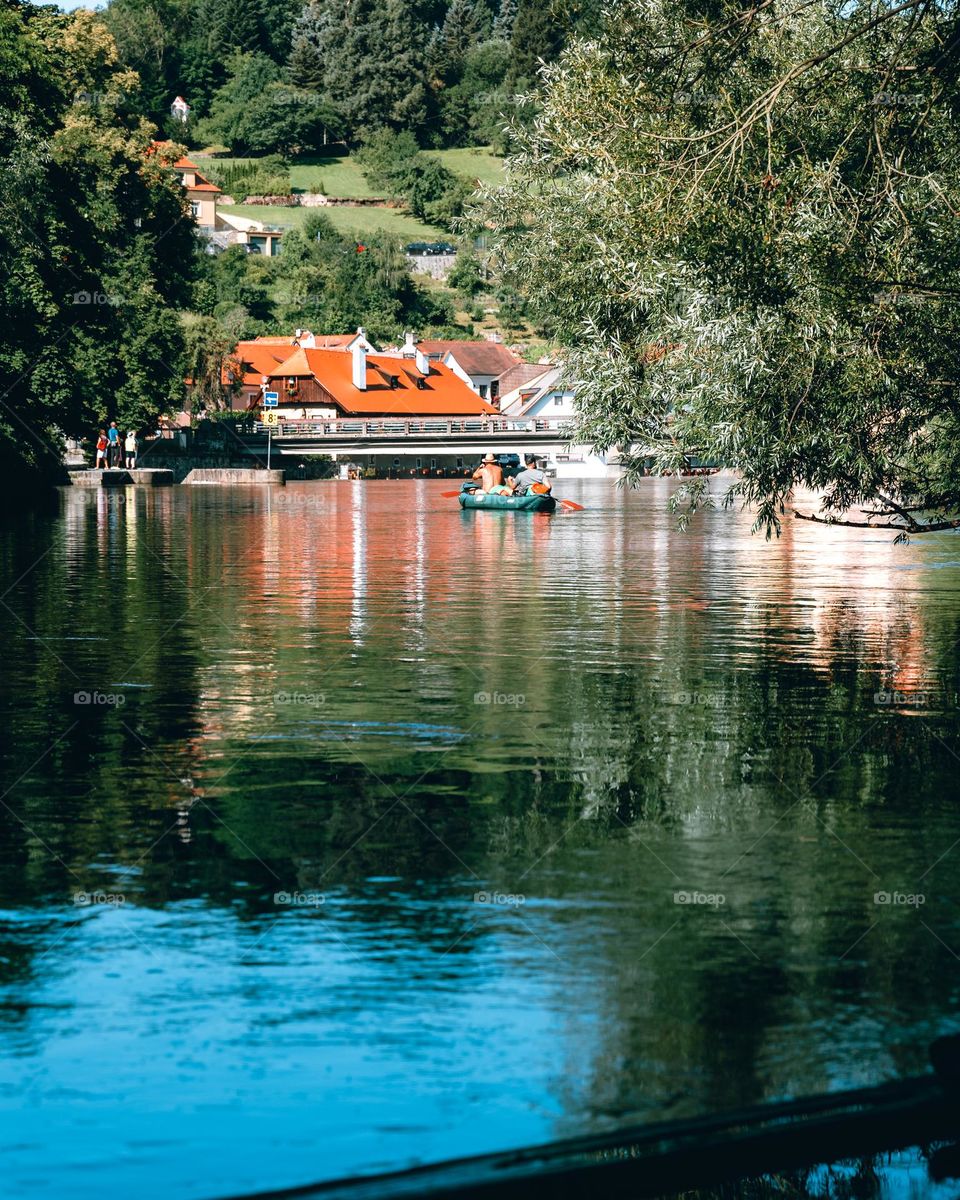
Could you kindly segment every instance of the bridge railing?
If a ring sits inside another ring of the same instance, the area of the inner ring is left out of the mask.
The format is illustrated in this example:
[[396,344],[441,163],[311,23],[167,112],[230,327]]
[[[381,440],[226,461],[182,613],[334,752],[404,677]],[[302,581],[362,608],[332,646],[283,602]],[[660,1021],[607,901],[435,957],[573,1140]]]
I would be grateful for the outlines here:
[[497,438],[512,437],[519,433],[536,433],[559,434],[568,421],[554,418],[536,418],[525,420],[514,420],[504,417],[496,418],[480,418],[454,419],[432,418],[402,419],[393,418],[361,419],[336,419],[278,420],[275,424],[269,425],[255,421],[250,428],[253,433],[265,434],[270,430],[274,437],[319,438],[345,438],[354,437],[386,439],[468,435]]

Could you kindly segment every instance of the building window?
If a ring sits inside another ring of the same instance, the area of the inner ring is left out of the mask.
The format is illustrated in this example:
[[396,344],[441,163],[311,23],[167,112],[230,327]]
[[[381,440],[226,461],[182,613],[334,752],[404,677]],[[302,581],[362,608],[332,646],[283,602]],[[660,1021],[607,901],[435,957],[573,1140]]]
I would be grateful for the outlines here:
[[194,218],[199,218],[201,215],[201,206],[199,202],[195,201],[191,201],[190,204],[191,213]]
[[464,468],[464,459],[461,457],[457,457],[456,464],[457,468]]
[[430,463],[430,469],[436,469],[437,465],[437,461],[435,458],[431,458]]
[[422,460],[419,456],[418,458],[417,456],[415,464],[418,469],[422,467]]

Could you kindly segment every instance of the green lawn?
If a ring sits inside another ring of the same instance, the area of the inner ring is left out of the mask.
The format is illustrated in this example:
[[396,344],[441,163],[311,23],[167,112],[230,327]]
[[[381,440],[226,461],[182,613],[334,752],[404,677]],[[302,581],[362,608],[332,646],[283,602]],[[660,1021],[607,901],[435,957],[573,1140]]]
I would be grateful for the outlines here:
[[272,206],[231,206],[219,205],[220,211],[254,220],[281,228],[300,228],[310,212],[318,212],[328,217],[339,232],[346,235],[367,236],[380,230],[395,234],[407,241],[423,241],[448,240],[448,236],[403,212],[394,209],[337,207],[321,208],[288,208]]
[[485,185],[492,186],[502,183],[504,178],[503,159],[493,154],[488,146],[479,148],[461,148],[427,152],[440,160],[451,170],[471,180],[476,180]]
[[[327,195],[339,198],[367,198],[377,194],[367,182],[355,159],[346,154],[327,158],[307,157],[297,160],[291,167],[291,183],[295,191],[309,192],[312,188],[319,188]],[[490,152],[488,148],[469,148],[427,152],[443,162],[447,167],[471,180],[479,180],[482,184],[495,185],[503,180],[503,160]],[[224,166],[244,164],[256,161],[248,158],[224,157],[211,160],[198,153],[194,158],[202,169],[204,161],[210,161],[211,166]]]
[[318,187],[326,195],[339,198],[366,198],[376,195],[375,191],[371,188],[355,160],[345,155],[340,157],[321,159],[300,159],[291,168],[291,177],[294,190],[307,192]]

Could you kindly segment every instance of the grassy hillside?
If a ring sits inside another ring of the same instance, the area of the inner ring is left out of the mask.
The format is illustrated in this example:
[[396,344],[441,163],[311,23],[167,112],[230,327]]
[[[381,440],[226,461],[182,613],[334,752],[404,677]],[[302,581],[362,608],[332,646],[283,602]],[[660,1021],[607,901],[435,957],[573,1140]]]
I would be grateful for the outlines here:
[[328,217],[340,233],[360,237],[369,236],[380,229],[409,241],[433,241],[448,238],[441,231],[424,224],[400,210],[380,208],[295,208],[243,205],[232,206],[220,205],[220,211],[250,219],[281,228],[299,228],[311,212],[319,212]]
[[463,148],[426,152],[441,160],[448,169],[471,180],[487,186],[495,186],[503,180],[503,159],[490,152],[489,148]]
[[[297,160],[291,167],[291,182],[295,192],[308,192],[316,188],[331,197],[350,199],[370,198],[376,194],[367,182],[355,159],[347,155],[322,158],[306,157]],[[469,179],[488,185],[496,185],[503,177],[503,160],[489,152],[488,148],[470,148],[427,152],[441,161],[451,170]],[[223,167],[249,163],[256,160],[233,157],[217,157],[212,159],[203,153],[196,153],[193,158],[201,168],[204,161]]]

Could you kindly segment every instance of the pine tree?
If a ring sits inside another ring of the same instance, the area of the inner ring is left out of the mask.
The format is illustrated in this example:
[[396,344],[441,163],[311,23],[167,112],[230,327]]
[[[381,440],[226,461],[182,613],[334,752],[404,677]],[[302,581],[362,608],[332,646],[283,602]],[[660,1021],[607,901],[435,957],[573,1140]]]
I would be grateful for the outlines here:
[[551,61],[559,54],[564,42],[564,23],[552,14],[550,7],[541,0],[518,0],[517,12],[513,28],[511,47],[512,62],[508,80],[512,86],[535,84],[539,70],[540,60]]
[[493,37],[498,40],[508,42],[512,40],[513,32],[518,10],[518,0],[502,0],[499,13],[494,23],[493,30]]
[[480,25],[474,0],[452,0],[442,27],[441,36],[442,56],[449,73],[460,67],[468,50],[477,43]]
[[321,92],[326,91],[326,74],[328,61],[336,51],[337,42],[342,38],[342,30],[331,0],[310,0],[303,9],[294,26],[289,64],[290,81],[298,87]]

